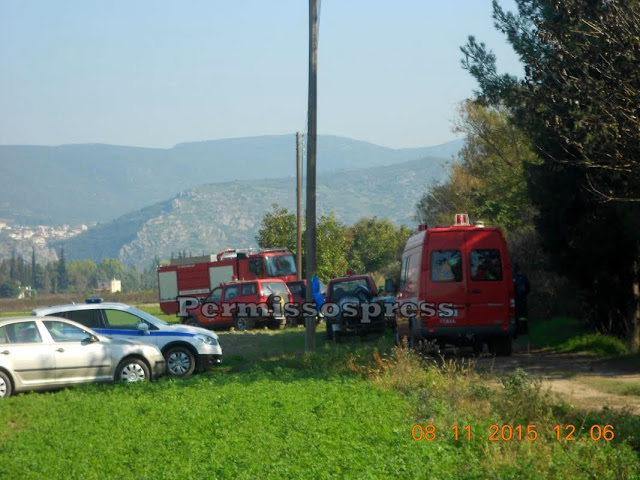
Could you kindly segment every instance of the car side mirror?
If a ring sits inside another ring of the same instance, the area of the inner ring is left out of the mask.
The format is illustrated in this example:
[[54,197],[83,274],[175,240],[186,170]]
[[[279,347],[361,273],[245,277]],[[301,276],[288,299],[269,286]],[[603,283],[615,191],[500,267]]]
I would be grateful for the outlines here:
[[95,335],[92,334],[84,340],[84,343],[88,343],[87,344],[99,342],[99,338]]
[[393,292],[395,291],[395,287],[394,283],[392,279],[386,279],[385,281],[385,285],[384,290],[387,292]]
[[148,335],[149,333],[149,329],[148,325],[144,322],[142,322],[138,324],[137,327],[138,330],[143,332],[143,334]]

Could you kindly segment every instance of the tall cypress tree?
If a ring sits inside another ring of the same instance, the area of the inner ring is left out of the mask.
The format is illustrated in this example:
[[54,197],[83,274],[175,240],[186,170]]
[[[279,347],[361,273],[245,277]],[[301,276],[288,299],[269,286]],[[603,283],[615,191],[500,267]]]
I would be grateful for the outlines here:
[[10,261],[9,276],[10,280],[16,280],[16,260],[15,251],[13,251],[12,254]]
[[68,273],[66,268],[66,264],[64,251],[64,247],[62,245],[60,249],[60,254],[57,267],[57,287],[58,291],[63,291],[67,289],[69,284],[68,279]]
[[637,0],[595,1],[573,0],[515,0],[517,13],[506,12],[494,0],[493,15],[495,27],[503,33],[524,64],[524,78],[497,74],[496,56],[472,36],[462,50],[464,54],[463,65],[476,79],[480,88],[478,101],[506,107],[511,113],[514,123],[529,136],[542,161],[542,165],[530,165],[527,172],[529,194],[539,214],[535,221],[545,247],[552,257],[555,268],[585,289],[593,323],[600,329],[626,338],[634,350],[640,350],[640,118],[637,111],[640,94],[640,71],[637,64],[640,51],[640,4]]
[[36,259],[35,248],[36,247],[32,246],[31,265],[31,284],[33,288],[37,288],[36,284],[37,284],[37,267]]

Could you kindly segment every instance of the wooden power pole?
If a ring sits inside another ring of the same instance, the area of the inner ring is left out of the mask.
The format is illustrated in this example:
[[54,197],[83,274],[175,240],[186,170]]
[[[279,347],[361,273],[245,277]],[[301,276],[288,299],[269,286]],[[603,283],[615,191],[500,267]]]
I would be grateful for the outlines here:
[[[312,281],[316,268],[316,146],[317,124],[317,58],[318,36],[318,15],[317,0],[309,0],[309,55],[308,100],[307,173],[306,218],[306,302],[313,302]],[[315,351],[315,317],[306,316],[305,352]]]
[[300,132],[296,132],[296,174],[297,184],[296,188],[297,198],[297,242],[296,257],[297,277],[298,281],[302,279],[302,165],[302,136]]

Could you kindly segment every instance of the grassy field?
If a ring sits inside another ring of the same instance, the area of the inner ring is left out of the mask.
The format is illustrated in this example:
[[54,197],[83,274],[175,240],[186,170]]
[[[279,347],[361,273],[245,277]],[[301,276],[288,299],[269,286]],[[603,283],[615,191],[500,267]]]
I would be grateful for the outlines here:
[[[286,331],[223,332],[219,335],[227,356],[224,365],[188,379],[162,379],[154,383],[127,385],[94,385],[52,392],[24,394],[0,402],[0,479],[27,478],[430,478],[442,479],[527,478],[537,479],[570,478],[640,478],[640,419],[616,411],[582,412],[558,402],[534,379],[521,372],[500,379],[479,375],[468,360],[425,360],[412,353],[392,347],[391,338],[354,340],[343,345],[326,345],[320,332],[316,354],[302,355],[304,332],[301,328]],[[615,436],[611,441],[590,439],[588,433],[592,425],[614,425]],[[575,441],[564,441],[565,425],[586,426],[587,436]],[[516,429],[509,440],[506,425],[525,427],[520,440]],[[501,428],[496,441],[488,439],[494,424]],[[413,440],[431,432],[435,427],[434,440]],[[555,425],[561,425],[561,441],[556,440]],[[528,425],[530,437],[536,432],[535,441],[526,439]]]
[[[353,339],[341,345],[327,344],[319,329],[317,353],[305,355],[303,328],[280,331],[218,332],[225,355],[224,365],[188,379],[161,378],[158,382],[130,385],[92,385],[51,392],[23,394],[0,402],[0,479],[34,478],[425,478],[640,479],[640,418],[618,410],[583,411],[562,402],[542,387],[541,381],[520,371],[505,377],[476,372],[472,359],[427,359],[394,347],[390,333],[384,338]],[[576,319],[556,319],[531,322],[531,335],[519,339],[532,348],[588,353],[601,357],[631,358],[621,341],[587,332]],[[589,378],[592,388],[621,395],[640,396],[636,384]],[[1,315],[29,314],[34,305],[15,303],[0,305]],[[176,317],[164,315],[152,300],[128,301],[171,323]],[[613,426],[613,439],[592,439],[608,425]],[[566,439],[570,424],[576,427],[575,441]]]

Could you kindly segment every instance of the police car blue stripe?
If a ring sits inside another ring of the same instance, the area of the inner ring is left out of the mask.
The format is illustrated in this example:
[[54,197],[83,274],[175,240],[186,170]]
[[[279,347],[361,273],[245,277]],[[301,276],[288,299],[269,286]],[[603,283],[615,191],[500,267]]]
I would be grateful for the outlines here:
[[[96,328],[93,330],[100,334],[107,335],[121,335],[138,336],[142,336],[146,335],[143,331],[139,330],[112,329],[106,329]],[[149,336],[165,336],[192,337],[196,335],[191,333],[183,332],[150,331],[149,332]]]

